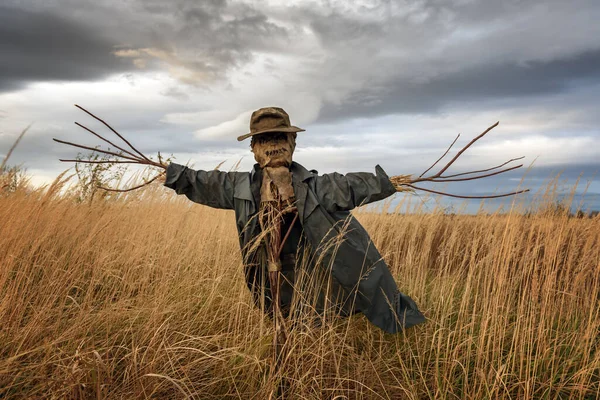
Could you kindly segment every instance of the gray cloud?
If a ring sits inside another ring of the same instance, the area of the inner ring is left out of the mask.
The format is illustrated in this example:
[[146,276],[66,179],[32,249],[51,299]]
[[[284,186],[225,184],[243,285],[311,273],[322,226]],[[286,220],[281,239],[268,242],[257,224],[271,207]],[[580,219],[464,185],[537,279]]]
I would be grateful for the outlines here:
[[87,28],[84,24],[66,19],[58,15],[40,11],[35,11],[7,6],[0,6],[0,53],[2,57],[0,63],[0,91],[17,89],[27,82],[32,81],[75,80],[95,80],[115,72],[131,69],[131,63],[119,59],[112,54],[117,43],[112,42],[100,33]]
[[[5,1],[0,11],[0,99],[7,102],[0,105],[0,149],[8,148],[17,132],[32,121],[36,123],[11,160],[37,169],[59,171],[58,157],[77,153],[49,141],[52,136],[97,143],[71,124],[74,119],[86,123],[86,117],[70,108],[76,101],[107,119],[145,152],[155,154],[157,150],[179,154],[179,161],[196,160],[199,167],[211,168],[225,157],[233,163],[245,153],[244,168],[253,164],[247,143],[235,143],[235,136],[248,128],[243,114],[265,105],[280,104],[290,112],[293,122],[308,129],[299,141],[298,160],[323,172],[371,169],[378,161],[391,173],[416,172],[437,157],[458,131],[476,133],[499,118],[503,128],[467,154],[461,168],[526,150],[529,160],[540,154],[542,162],[594,162],[593,145],[598,142],[598,115],[593,107],[600,101],[600,41],[600,25],[590,22],[600,19],[598,1],[575,0],[470,2],[460,1],[386,1],[351,2],[334,0],[288,3],[221,0],[195,1],[132,0],[127,2],[66,0]],[[502,178],[483,185],[457,188],[460,192],[493,191],[500,184],[512,187],[515,182]],[[26,88],[3,96],[2,91],[18,89],[28,82],[45,82],[54,80],[84,82]],[[572,147],[564,137],[574,136]],[[102,80],[102,85],[83,83]]]
[[520,98],[560,93],[572,90],[574,87],[600,83],[600,50],[588,52],[566,59],[553,60],[547,62],[535,61],[524,64],[506,63],[495,65],[468,67],[454,73],[434,78],[426,82],[395,81],[391,79],[385,84],[354,92],[341,104],[324,104],[320,118],[323,122],[357,116],[366,117],[390,114],[409,114],[440,111],[446,106],[457,106],[477,102],[479,107],[486,101],[490,100],[494,102],[508,98]]
[[585,0],[568,2],[552,1],[505,1],[501,2],[427,1],[412,3],[389,1],[372,1],[369,6],[317,7],[303,9],[304,22],[309,24],[325,51],[320,84],[324,99],[319,121],[392,114],[434,113],[452,106],[484,109],[488,100],[514,99],[562,93],[576,87],[599,82],[600,43],[596,39],[600,34],[600,28],[590,22],[600,17],[600,8],[596,2]]
[[168,70],[183,82],[196,85],[209,85],[212,81],[225,77],[228,71],[251,59],[254,51],[275,51],[282,48],[286,39],[286,30],[270,21],[264,14],[249,5],[228,2],[224,0],[169,2],[167,6],[163,1],[134,1],[126,4],[103,1],[89,3],[67,0],[66,1],[21,3],[12,1],[9,6],[0,6],[0,51],[3,56],[0,65],[0,91],[15,89],[30,81],[70,80],[94,80],[110,74],[134,70]]

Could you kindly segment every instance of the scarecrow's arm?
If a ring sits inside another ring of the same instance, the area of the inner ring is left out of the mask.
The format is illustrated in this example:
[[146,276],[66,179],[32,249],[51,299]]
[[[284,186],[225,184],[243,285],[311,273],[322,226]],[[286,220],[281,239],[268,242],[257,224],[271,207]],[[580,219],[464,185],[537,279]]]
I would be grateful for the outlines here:
[[342,174],[336,173],[326,174],[317,177],[316,184],[316,193],[320,204],[329,212],[344,211],[348,211],[356,207],[383,199],[395,193],[396,189],[383,169],[377,164],[375,174],[362,172]]
[[170,163],[167,168],[165,186],[175,190],[177,194],[183,194],[189,199],[194,202],[215,208],[226,209],[233,209],[234,186],[236,175],[241,172],[227,172],[216,170],[205,171],[203,170],[194,170],[179,164],[174,163]]

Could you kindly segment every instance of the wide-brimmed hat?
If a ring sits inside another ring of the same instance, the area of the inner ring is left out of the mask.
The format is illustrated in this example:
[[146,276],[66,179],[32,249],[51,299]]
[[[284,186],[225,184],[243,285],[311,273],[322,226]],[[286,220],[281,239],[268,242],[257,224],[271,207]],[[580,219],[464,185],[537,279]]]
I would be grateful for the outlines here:
[[301,132],[306,130],[291,125],[289,116],[282,108],[274,107],[267,107],[254,111],[252,114],[250,122],[250,132],[237,138],[238,141],[242,141],[252,136],[265,133],[286,132],[284,133]]

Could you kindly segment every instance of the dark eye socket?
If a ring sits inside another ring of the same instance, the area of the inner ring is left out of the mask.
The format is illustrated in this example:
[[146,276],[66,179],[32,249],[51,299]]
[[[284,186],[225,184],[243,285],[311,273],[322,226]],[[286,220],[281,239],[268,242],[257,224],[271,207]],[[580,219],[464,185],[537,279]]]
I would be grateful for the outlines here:
[[287,136],[287,134],[285,133],[276,133],[272,135],[272,140],[285,140]]
[[267,134],[257,135],[256,138],[256,142],[262,144],[263,144],[270,141],[275,141],[284,140],[288,137],[286,133],[273,133],[271,134]]

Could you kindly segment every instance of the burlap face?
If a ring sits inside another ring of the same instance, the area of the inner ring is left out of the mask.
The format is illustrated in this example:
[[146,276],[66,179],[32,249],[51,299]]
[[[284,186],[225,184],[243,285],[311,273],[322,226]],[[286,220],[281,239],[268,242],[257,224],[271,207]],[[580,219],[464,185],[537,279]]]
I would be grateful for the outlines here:
[[292,162],[292,157],[295,147],[295,143],[296,133],[272,133],[268,134],[257,135],[252,137],[251,147],[256,161],[261,168],[270,167],[289,167]]

